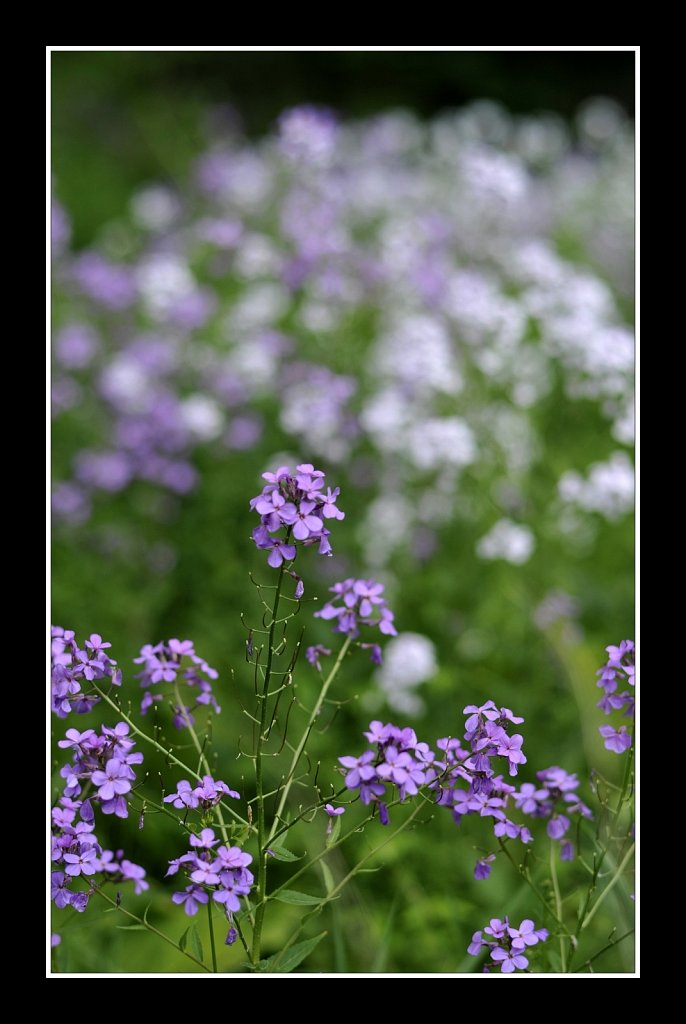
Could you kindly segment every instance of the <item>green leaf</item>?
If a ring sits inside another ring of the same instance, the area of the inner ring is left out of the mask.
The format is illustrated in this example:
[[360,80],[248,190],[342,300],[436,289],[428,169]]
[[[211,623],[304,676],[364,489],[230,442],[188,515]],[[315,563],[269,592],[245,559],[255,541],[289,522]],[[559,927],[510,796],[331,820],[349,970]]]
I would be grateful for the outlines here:
[[188,941],[191,951],[198,960],[203,961],[204,957],[203,949],[201,941],[195,925],[191,925],[189,928]]
[[326,846],[328,847],[332,845],[337,841],[340,834],[342,822],[342,816],[339,815],[335,818],[331,833],[326,838]]
[[269,958],[260,965],[260,970],[269,973],[290,973],[312,952],[327,933],[324,932],[313,938],[294,945],[288,949]]
[[302,893],[292,890],[285,889],[275,894],[272,898],[280,902],[289,904],[302,906],[307,905],[317,905],[322,902],[323,897]]
[[185,952],[187,944],[188,938],[188,934],[190,929],[189,925],[184,931],[178,941],[179,949],[183,952]]
[[276,861],[291,862],[297,861],[303,858],[304,854],[299,856],[295,855],[291,851],[280,845],[272,845],[268,848],[273,854]]
[[133,930],[146,931],[148,930],[144,925],[140,924],[133,924],[131,925],[127,925],[115,926],[120,930]]
[[320,861],[320,868],[322,872],[325,887],[327,895],[329,895],[333,892],[335,885],[332,873],[328,866],[322,861]]

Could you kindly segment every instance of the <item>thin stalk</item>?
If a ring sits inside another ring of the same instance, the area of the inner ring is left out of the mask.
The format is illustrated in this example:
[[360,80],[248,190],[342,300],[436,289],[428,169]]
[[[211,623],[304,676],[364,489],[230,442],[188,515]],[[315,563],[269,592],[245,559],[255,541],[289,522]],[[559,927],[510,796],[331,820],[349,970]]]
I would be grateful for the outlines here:
[[583,922],[581,926],[582,929],[587,927],[593,918],[596,912],[603,902],[606,897],[620,879],[623,873],[625,868],[633,855],[635,847],[633,842],[617,869],[613,877],[600,895]]
[[[377,846],[367,853],[345,876],[320,903],[316,909],[318,913],[326,904],[334,900],[345,886],[363,867],[366,863],[374,857],[407,828],[424,808],[425,804],[432,802],[424,796],[424,802],[418,804],[404,822],[400,825]],[[309,867],[322,857],[329,853],[358,830],[357,829],[348,833],[337,843],[326,848],[310,862]],[[307,915],[301,922],[295,931],[286,942],[282,948],[283,953],[294,943],[305,924],[309,915]],[[287,884],[291,884],[295,875]]]
[[91,883],[95,892],[108,902],[115,909],[156,935],[183,955],[195,963],[209,973],[211,973],[210,968],[199,959],[186,950],[181,949],[178,943],[143,919],[125,909],[114,900],[109,897],[100,887]]
[[518,865],[510,853],[506,845],[500,837],[499,844],[502,851],[507,857],[517,872],[532,890],[545,909],[563,930],[569,935],[569,932],[564,923],[550,905],[545,897],[529,876],[528,872]]
[[263,749],[267,720],[267,703],[274,651],[274,637],[284,575],[285,563],[282,563],[277,581],[268,636],[268,647],[261,700],[259,729],[255,757],[255,771],[256,787],[258,847],[258,901],[253,932],[252,951],[251,958],[254,965],[260,961],[261,937],[266,905],[267,853],[263,765]]
[[[183,718],[199,758],[199,765],[208,775],[212,775],[211,769],[202,744],[200,742],[191,720],[190,715],[182,701],[177,681],[174,684],[174,691],[177,702],[177,707]],[[216,811],[223,840],[225,844],[229,844],[228,832],[219,803],[216,808]]]
[[[132,732],[164,755],[166,759],[180,768],[198,781],[202,781],[202,776],[176,757],[172,752],[139,728],[108,695],[97,686],[93,684],[95,690],[117,713],[129,726]],[[236,820],[254,832],[255,828],[231,807],[222,802],[217,807],[222,807]]]
[[[555,849],[552,839],[550,845],[550,871],[555,901],[556,913],[559,920],[562,920],[563,913],[562,908],[562,901],[557,873],[557,867],[556,860]],[[562,973],[567,973],[566,941],[564,936],[561,932],[559,936],[560,956]]]
[[323,683],[319,696],[311,712],[302,737],[294,751],[292,759],[269,835],[267,842],[273,841],[279,829],[279,825],[294,779],[298,764],[327,695],[329,689],[334,680],[349,649],[352,642],[352,637],[346,637],[333,666],[329,674]]
[[633,741],[634,737],[634,729],[632,726],[632,744],[629,750],[620,796],[615,811],[615,816],[618,816],[622,808],[628,787],[631,776],[631,771],[633,763],[634,751],[634,745]]
[[207,905],[209,928],[212,962],[212,969],[213,973],[217,973],[217,965],[214,929],[212,915],[212,901],[210,900]]
[[633,928],[618,938],[610,941],[595,954],[572,973],[579,973],[587,967],[590,967],[595,960],[612,947],[617,945],[635,932]]

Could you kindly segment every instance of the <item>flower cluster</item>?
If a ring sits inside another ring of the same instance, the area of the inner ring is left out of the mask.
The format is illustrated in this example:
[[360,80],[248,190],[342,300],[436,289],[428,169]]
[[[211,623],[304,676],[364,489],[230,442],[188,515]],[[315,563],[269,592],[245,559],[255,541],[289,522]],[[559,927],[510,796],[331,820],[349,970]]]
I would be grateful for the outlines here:
[[[598,706],[607,714],[624,709],[624,717],[633,719],[635,701],[631,692],[625,689],[618,693],[619,687],[627,684],[635,686],[635,644],[630,640],[624,640],[617,646],[611,645],[606,648],[608,655],[607,663],[598,672],[598,685],[604,692]],[[632,735],[625,725],[617,729],[610,725],[600,726],[599,731],[604,740],[605,748],[618,754],[624,753],[632,746]]]
[[99,634],[92,634],[81,649],[77,644],[74,631],[51,626],[51,704],[53,712],[64,719],[73,711],[80,714],[89,712],[100,699],[97,694],[87,692],[88,684],[107,677],[113,685],[121,685],[121,673],[116,664],[105,652],[112,644],[103,641]]
[[536,929],[534,921],[525,918],[518,927],[511,927],[506,916],[503,920],[493,918],[483,931],[489,938],[483,938],[481,929],[474,933],[467,952],[471,955],[478,956],[484,948],[489,950],[492,963],[485,966],[483,972],[488,973],[494,966],[500,966],[501,973],[508,974],[518,970],[525,970],[529,964],[529,960],[524,954],[527,949],[547,940],[549,934],[546,928]]
[[261,475],[267,481],[261,493],[250,501],[250,507],[260,515],[261,525],[253,530],[252,537],[257,547],[269,551],[268,564],[277,569],[286,561],[292,561],[296,556],[296,541],[308,546],[316,543],[320,554],[329,555],[333,552],[329,540],[330,531],[324,526],[324,519],[344,519],[344,514],[336,505],[340,489],[327,488],[324,493],[325,474],[310,464],[297,465],[294,475],[288,466],[280,466],[275,473],[267,472]]
[[573,844],[564,838],[570,829],[571,821],[569,815],[576,814],[586,818],[592,817],[592,812],[579,798],[576,792],[580,782],[575,774],[570,774],[558,766],[553,766],[536,773],[541,784],[539,788],[531,783],[525,783],[512,795],[515,803],[521,812],[532,817],[547,819],[546,831],[549,837],[561,843],[561,860],[572,860],[575,854]]
[[[52,826],[51,859],[55,869],[51,875],[51,899],[60,910],[68,906],[81,913],[86,909],[92,890],[90,883],[99,874],[99,883],[133,881],[136,896],[150,887],[145,880],[145,869],[125,858],[122,851],[103,850],[96,836],[93,809],[89,800],[79,801],[64,795],[52,810]],[[78,877],[89,882],[89,888],[85,890],[72,888]]]
[[[377,627],[382,634],[389,636],[397,636],[397,631],[394,625],[394,614],[388,607],[383,596],[384,586],[376,581],[349,578],[334,585],[328,589],[336,596],[313,615],[324,620],[335,620],[334,631],[352,638],[359,636],[360,626]],[[372,649],[371,660],[376,664],[381,664],[381,652],[378,645],[361,645]]]
[[136,742],[128,737],[129,727],[125,722],[120,722],[113,729],[103,725],[101,735],[90,729],[81,733],[75,729],[68,729],[65,739],[58,741],[58,747],[72,751],[72,761],[62,768],[60,774],[65,780],[64,796],[72,799],[91,789],[96,790],[94,798],[104,814],[114,814],[122,819],[128,817],[126,794],[130,792],[136,776],[131,766],[143,762],[143,753],[133,751]]
[[217,805],[224,795],[238,800],[241,796],[237,791],[231,790],[222,780],[215,780],[209,775],[204,775],[201,780],[194,788],[188,780],[183,779],[178,782],[176,791],[165,796],[164,803],[171,803],[175,808],[188,810],[200,808],[202,811],[206,811]]
[[416,796],[419,787],[434,777],[434,773],[427,774],[433,764],[434,756],[425,743],[418,742],[415,732],[411,728],[401,729],[391,723],[387,724],[374,720],[364,735],[375,748],[366,751],[359,757],[346,756],[337,758],[346,771],[344,782],[349,790],[358,790],[362,803],[366,805],[373,803],[378,806],[379,818],[383,826],[389,823],[387,804],[392,786],[396,787],[401,803],[408,796]]
[[[505,759],[510,776],[517,776],[519,767],[528,760],[522,751],[523,736],[517,733],[510,735],[508,729],[525,721],[522,717],[514,715],[510,708],[499,708],[490,700],[481,706],[469,705],[463,710],[467,717],[464,738],[468,746],[465,750],[459,740],[452,738],[438,739],[437,746],[443,755],[433,763],[437,778],[431,786],[438,791],[438,805],[450,808],[457,825],[466,815],[475,814],[492,819],[494,835],[500,840],[518,839],[525,844],[533,841],[529,829],[512,821],[506,812],[510,800],[516,789],[499,774],[496,759]],[[475,870],[476,879],[486,879],[490,873],[492,860],[492,856],[478,860]]]
[[248,896],[254,880],[253,874],[247,869],[253,858],[237,846],[222,845],[214,849],[220,841],[211,828],[205,828],[197,835],[192,833],[189,838],[190,850],[180,857],[170,861],[166,877],[175,875],[182,867],[190,878],[190,884],[182,891],[176,892],[171,896],[174,904],[183,905],[185,913],[189,916],[195,915],[201,905],[206,905],[211,894],[213,900],[224,907],[228,920],[232,921],[232,914],[240,910],[239,896]]
[[[173,638],[166,642],[144,646],[135,662],[144,666],[136,678],[140,679],[141,688],[147,689],[158,684],[171,684],[174,703],[174,725],[179,729],[193,725],[195,721],[193,713],[196,709],[211,705],[218,714],[222,710],[214,697],[210,680],[218,679],[218,672],[196,653],[192,641]],[[153,703],[163,700],[163,693],[146,692],[141,702],[141,713],[145,714]],[[182,702],[180,690],[181,685],[195,691],[191,703]]]

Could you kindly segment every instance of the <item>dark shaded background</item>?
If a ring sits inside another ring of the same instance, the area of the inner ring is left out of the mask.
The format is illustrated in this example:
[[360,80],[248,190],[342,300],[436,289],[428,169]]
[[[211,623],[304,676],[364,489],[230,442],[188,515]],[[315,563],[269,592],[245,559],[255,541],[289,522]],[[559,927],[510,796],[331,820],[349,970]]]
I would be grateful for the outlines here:
[[495,99],[513,112],[554,111],[569,118],[587,97],[602,95],[618,101],[630,115],[634,112],[634,54],[630,52],[335,52],[155,52],[56,52],[52,54],[53,166],[63,201],[73,213],[76,247],[89,243],[103,222],[125,210],[132,189],[142,181],[175,178],[183,172],[208,130],[206,110],[215,103],[233,107],[233,116],[250,136],[265,133],[284,108],[304,102],[328,105],[347,117],[356,117],[391,108],[406,107],[425,117],[476,99]]

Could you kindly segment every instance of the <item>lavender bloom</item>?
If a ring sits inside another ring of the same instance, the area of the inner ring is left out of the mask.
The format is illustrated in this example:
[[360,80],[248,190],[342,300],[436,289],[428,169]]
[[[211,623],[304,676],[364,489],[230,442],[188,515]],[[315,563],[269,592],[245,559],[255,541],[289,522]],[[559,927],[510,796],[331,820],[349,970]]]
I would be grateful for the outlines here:
[[346,771],[344,782],[349,790],[359,789],[361,802],[366,805],[372,803],[378,807],[381,824],[387,824],[389,820],[385,797],[389,786],[397,786],[398,796],[401,802],[418,792],[418,787],[428,782],[434,755],[425,744],[418,743],[416,735],[412,729],[401,729],[394,725],[373,721],[365,735],[372,742],[376,744],[376,750],[367,750],[360,757],[344,756],[337,759]]
[[329,818],[327,825],[326,834],[328,835],[332,833],[333,825],[333,819],[345,813],[345,807],[334,808],[332,804],[327,804],[323,807],[325,812]]
[[199,836],[190,836],[191,851],[169,862],[167,876],[176,874],[182,867],[189,875],[192,883],[184,892],[177,892],[172,897],[173,902],[184,905],[185,912],[189,915],[196,914],[199,904],[207,904],[211,895],[214,901],[223,905],[230,921],[232,914],[240,910],[240,896],[248,895],[255,879],[247,867],[253,859],[238,847],[219,846],[215,854],[211,848],[217,843],[213,829],[203,829]]
[[[128,807],[125,795],[129,793],[136,778],[132,765],[143,763],[143,754],[133,750],[136,742],[128,737],[129,726],[121,721],[113,728],[103,726],[101,735],[91,729],[81,733],[74,729],[67,730],[66,738],[58,743],[60,747],[72,751],[72,762],[62,767],[60,772],[66,783],[65,796],[70,799],[80,794],[83,784],[89,783],[98,791],[93,799],[98,802],[103,813],[116,815],[123,818],[128,817]],[[53,810],[53,825],[66,831],[72,828],[75,809],[79,807],[82,820],[76,827],[79,832],[93,827],[93,811],[90,801]]]
[[476,861],[474,872],[474,878],[477,880],[486,880],[490,875],[492,868],[492,863],[496,858],[496,854],[491,854]]
[[523,948],[527,946],[532,946],[537,944],[539,940],[535,930],[535,925],[533,921],[529,919],[525,919],[520,924],[519,928],[508,927],[507,931],[512,941],[513,948]]
[[615,753],[619,754],[623,753],[631,747],[632,743],[632,737],[625,726],[621,726],[618,730],[609,725],[599,727],[599,731],[604,740],[604,744],[605,748]]
[[[516,798],[516,789],[504,780],[503,775],[497,773],[496,758],[505,758],[510,775],[516,775],[520,764],[527,763],[521,748],[523,739],[520,734],[509,735],[508,729],[524,720],[507,708],[499,708],[490,700],[480,706],[468,705],[463,711],[467,715],[464,737],[469,749],[464,749],[458,740],[450,738],[438,739],[437,746],[444,756],[435,760],[430,785],[438,794],[437,801],[440,806],[450,807],[457,825],[466,815],[478,813],[482,817],[492,817],[494,834],[500,840],[517,839],[527,844],[532,838],[529,830],[510,820],[506,813],[509,801]],[[486,878],[491,869],[487,858],[485,862],[478,861],[475,872],[477,878]],[[468,790],[462,787],[468,782]]]
[[326,657],[331,655],[331,650],[322,645],[316,645],[306,648],[306,660],[315,667],[320,673],[322,670],[320,661],[320,657]]
[[398,634],[393,624],[394,615],[387,606],[383,596],[384,586],[372,580],[364,580],[349,578],[329,588],[336,596],[313,615],[326,620],[335,620],[334,631],[354,638],[360,634],[359,625],[378,628],[382,634],[394,636]]
[[482,938],[482,931],[473,932],[472,940],[467,950],[470,955],[474,956],[478,956],[481,951],[487,944]]
[[179,905],[183,905],[185,913],[189,916],[194,916],[197,912],[200,906],[208,903],[209,897],[207,893],[198,885],[190,885],[182,892],[175,892],[172,896],[172,902]]
[[514,948],[509,951],[499,947],[491,951],[491,957],[493,961],[501,964],[501,973],[511,973],[517,970],[523,970],[528,966],[529,962],[527,958],[520,953]]
[[495,939],[501,939],[506,935],[508,928],[508,920],[506,917],[503,921],[496,919],[491,919],[489,926],[485,927],[484,931]]
[[527,919],[523,920],[517,928],[511,926],[506,916],[504,920],[492,919],[489,925],[483,930],[493,941],[483,940],[481,931],[475,932],[467,952],[473,956],[478,956],[484,948],[490,949],[490,957],[494,964],[499,964],[502,973],[507,974],[526,969],[529,965],[529,959],[522,954],[524,950],[546,940],[549,936],[546,929],[536,929],[534,921]]
[[[205,775],[199,784],[194,787],[185,779],[178,782],[176,791],[164,797],[164,803],[170,803],[179,810],[200,808],[207,810],[219,803],[224,795],[236,799],[240,799],[240,793],[230,789],[222,780],[214,780],[210,775]],[[203,835],[210,830],[204,830]]]
[[593,817],[590,809],[580,800],[576,791],[579,785],[578,777],[557,766],[552,766],[536,773],[542,785],[538,788],[530,783],[523,783],[519,790],[514,793],[515,804],[523,813],[535,818],[547,819],[546,831],[550,838],[561,843],[561,859],[569,860],[574,858],[574,846],[564,838],[571,826],[570,814],[576,814],[588,818]]
[[[191,703],[174,704],[173,724],[180,730],[194,725],[194,711],[210,704],[216,713],[220,713],[221,709],[214,696],[211,681],[218,679],[218,672],[196,653],[192,641],[173,638],[155,645],[146,645],[141,649],[139,657],[133,660],[143,668],[136,678],[140,679],[140,686],[146,690],[161,683],[173,684],[172,695],[176,697],[177,691],[191,690]],[[141,704],[141,713],[145,714],[154,701],[162,700],[163,694],[144,694]]]
[[87,692],[91,682],[107,679],[110,684],[121,685],[121,675],[114,662],[104,651],[112,645],[104,642],[98,634],[93,634],[82,649],[78,646],[74,632],[54,625],[51,629],[51,704],[53,712],[60,718],[65,718],[73,711],[77,713],[86,713],[101,699],[97,694]]
[[[281,466],[274,473],[266,472],[262,477],[267,481],[261,493],[250,500],[250,507],[260,515],[260,526],[253,530],[253,541],[258,548],[269,551],[268,564],[274,568],[280,568],[285,561],[292,561],[297,555],[297,542],[306,546],[318,543],[320,554],[331,554],[331,547],[328,539],[329,531],[324,525],[324,519],[334,518],[341,519],[345,516],[336,506],[339,489],[322,493],[325,475],[310,464],[299,464],[293,474],[288,466]],[[285,536],[272,536],[285,530]]]
[[[632,640],[624,640],[618,645],[611,645],[606,648],[608,656],[607,663],[597,672],[598,678],[597,685],[603,689],[603,696],[597,705],[606,715],[625,708],[624,717],[634,718],[634,699],[629,691],[617,692],[619,685],[627,683],[635,686],[635,646]],[[619,730],[607,724],[598,728],[604,742],[604,748],[621,755],[632,747],[633,739],[626,726],[620,726]]]

